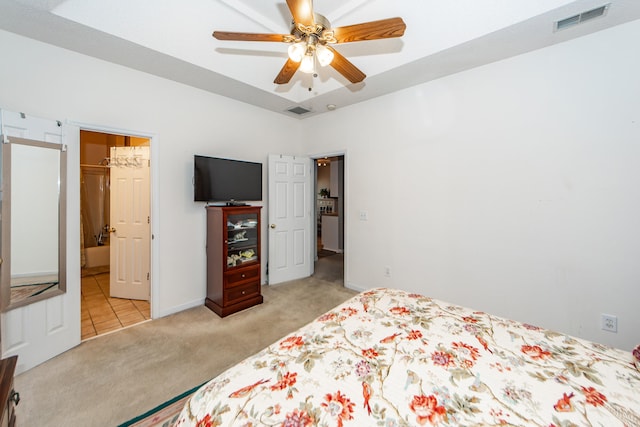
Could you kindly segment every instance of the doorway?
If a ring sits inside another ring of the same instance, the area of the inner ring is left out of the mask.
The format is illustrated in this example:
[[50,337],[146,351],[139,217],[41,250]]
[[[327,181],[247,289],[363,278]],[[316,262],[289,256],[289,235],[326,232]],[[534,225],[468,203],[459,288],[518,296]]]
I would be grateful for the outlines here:
[[315,201],[316,235],[314,277],[331,282],[339,282],[344,285],[344,195],[344,155],[333,155],[315,158]]
[[[150,319],[150,295],[145,299],[118,298],[112,290],[114,275],[118,273],[112,269],[112,251],[118,246],[111,246],[111,241],[116,231],[111,222],[113,196],[119,191],[112,187],[113,169],[121,163],[133,167],[140,163],[140,157],[113,159],[115,150],[128,150],[149,150],[150,139],[85,130],[80,130],[80,172],[81,272],[81,339],[85,340],[124,328]],[[148,178],[143,184],[146,195],[150,194],[150,181]],[[137,265],[134,270],[150,271],[150,265]],[[127,262],[142,264],[150,264],[148,260],[141,262],[137,256]],[[118,203],[113,209],[121,209]],[[150,162],[144,166],[149,168]]]

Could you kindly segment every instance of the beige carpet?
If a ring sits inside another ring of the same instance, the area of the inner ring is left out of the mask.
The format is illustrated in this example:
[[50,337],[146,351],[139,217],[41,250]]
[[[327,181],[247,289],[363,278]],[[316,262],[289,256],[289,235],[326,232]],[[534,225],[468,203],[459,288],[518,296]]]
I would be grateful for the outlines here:
[[[264,303],[222,319],[204,307],[198,307],[170,316],[145,323],[85,342],[55,358],[16,377],[15,387],[22,399],[16,409],[18,426],[116,426],[215,376],[225,369],[307,323],[355,294],[342,286],[341,278],[331,282],[312,277],[283,284],[263,287]],[[318,276],[329,275],[320,267]]]

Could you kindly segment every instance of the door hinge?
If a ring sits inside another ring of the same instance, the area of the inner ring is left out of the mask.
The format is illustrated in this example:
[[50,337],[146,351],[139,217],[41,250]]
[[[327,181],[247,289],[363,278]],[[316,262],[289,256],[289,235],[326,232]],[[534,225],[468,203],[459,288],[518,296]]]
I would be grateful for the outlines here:
[[147,219],[147,223],[150,224],[150,216],[148,216]]
[[150,274],[148,271],[147,276],[147,280],[150,280]]

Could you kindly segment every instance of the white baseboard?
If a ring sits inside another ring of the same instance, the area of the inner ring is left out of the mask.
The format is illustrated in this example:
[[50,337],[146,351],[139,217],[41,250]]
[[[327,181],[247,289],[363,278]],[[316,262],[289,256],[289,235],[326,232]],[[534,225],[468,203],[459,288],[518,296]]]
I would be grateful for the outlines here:
[[158,317],[153,318],[160,318],[180,312],[189,309],[201,306],[204,306],[205,299],[195,300],[178,306],[170,307],[169,309],[162,311],[158,314]]
[[351,282],[346,282],[344,286],[349,289],[359,292],[363,292],[369,289],[361,286],[359,286]]

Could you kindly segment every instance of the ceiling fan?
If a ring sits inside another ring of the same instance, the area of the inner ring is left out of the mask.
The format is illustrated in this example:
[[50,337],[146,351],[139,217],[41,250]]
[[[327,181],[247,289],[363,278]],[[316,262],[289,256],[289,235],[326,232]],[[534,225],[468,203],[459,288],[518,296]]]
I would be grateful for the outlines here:
[[334,44],[400,37],[404,34],[406,26],[402,18],[397,17],[336,28],[332,28],[328,20],[323,16],[313,12],[312,0],[287,0],[287,4],[293,18],[290,34],[270,34],[214,31],[212,36],[219,40],[281,42],[290,44],[288,50],[289,58],[273,82],[277,84],[284,84],[288,83],[297,70],[308,73],[315,73],[316,60],[322,66],[330,65],[352,83],[359,83],[367,76],[329,44]]

